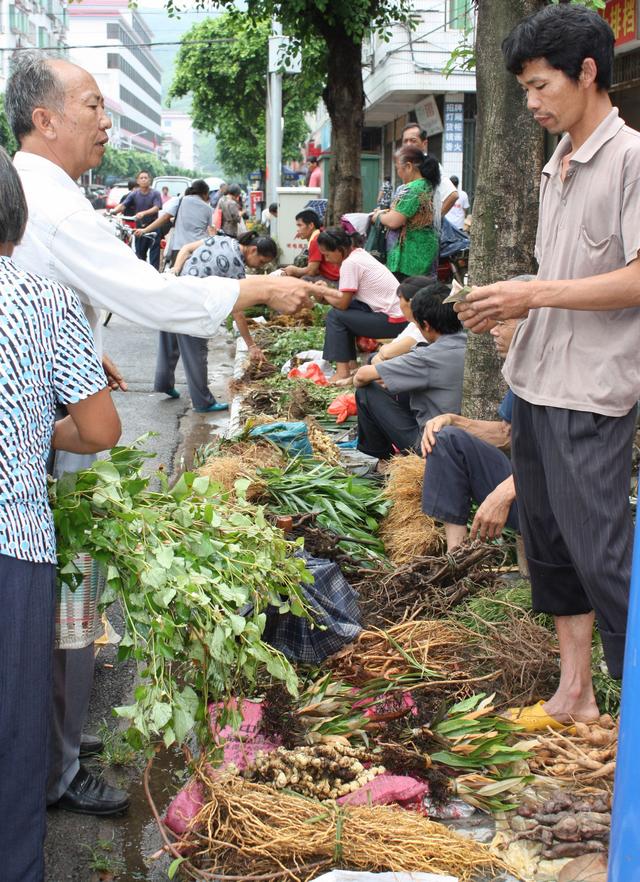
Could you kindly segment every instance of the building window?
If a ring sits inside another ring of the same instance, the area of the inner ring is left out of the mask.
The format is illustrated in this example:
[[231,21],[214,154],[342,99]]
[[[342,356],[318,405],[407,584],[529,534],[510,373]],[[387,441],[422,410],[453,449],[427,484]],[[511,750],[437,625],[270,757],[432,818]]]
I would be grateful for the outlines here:
[[114,39],[118,40],[120,36],[120,29],[118,23],[107,23],[107,39]]
[[49,45],[49,38],[48,31],[42,27],[38,27],[38,48],[47,48]]
[[448,29],[466,30],[472,27],[472,4],[471,0],[448,0],[448,18],[447,25]]

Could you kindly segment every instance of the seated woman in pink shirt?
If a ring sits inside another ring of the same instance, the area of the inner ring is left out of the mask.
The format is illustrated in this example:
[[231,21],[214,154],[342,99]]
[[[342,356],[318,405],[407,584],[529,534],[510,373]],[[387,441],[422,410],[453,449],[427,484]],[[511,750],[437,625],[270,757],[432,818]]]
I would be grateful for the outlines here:
[[397,294],[398,282],[393,274],[370,254],[359,246],[360,236],[350,236],[340,227],[333,227],[321,232],[316,240],[321,253],[327,261],[340,267],[340,273],[337,291],[317,283],[313,295],[332,306],[326,317],[326,329],[323,356],[327,361],[336,362],[336,381],[346,379],[356,366],[356,352],[355,337],[360,336],[388,339],[396,337],[407,325]]

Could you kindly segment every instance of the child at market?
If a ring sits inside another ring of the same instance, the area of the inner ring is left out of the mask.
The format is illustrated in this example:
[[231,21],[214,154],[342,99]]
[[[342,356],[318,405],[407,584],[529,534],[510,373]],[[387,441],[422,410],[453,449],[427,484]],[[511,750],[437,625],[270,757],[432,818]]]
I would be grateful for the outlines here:
[[[42,882],[44,875],[43,847],[45,832],[47,754],[51,697],[51,676],[54,627],[56,549],[53,521],[47,498],[46,459],[50,446],[78,453],[93,453],[114,446],[120,435],[120,424],[84,313],[74,292],[62,285],[19,269],[10,256],[23,235],[27,220],[27,206],[20,180],[6,152],[0,148],[0,585],[3,608],[0,625],[0,861],[3,882]],[[56,401],[66,404],[67,417],[54,423]]]

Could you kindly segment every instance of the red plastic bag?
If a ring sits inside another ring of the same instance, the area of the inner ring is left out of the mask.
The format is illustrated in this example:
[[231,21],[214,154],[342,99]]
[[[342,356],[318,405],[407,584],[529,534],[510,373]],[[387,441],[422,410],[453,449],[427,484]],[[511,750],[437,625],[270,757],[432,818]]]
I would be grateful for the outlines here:
[[216,231],[222,228],[222,224],[223,220],[222,215],[222,211],[221,207],[216,207],[213,213],[212,226]]
[[336,397],[327,409],[327,413],[336,416],[336,423],[343,423],[348,417],[357,415],[357,409],[355,395],[354,393],[345,393]]
[[321,386],[328,386],[328,381],[319,365],[314,363],[310,363],[302,368],[294,368],[287,373],[287,378],[301,378],[310,380],[315,384]]
[[369,352],[367,353],[375,352],[379,346],[378,340],[369,337],[359,336],[355,340],[357,348],[360,352]]

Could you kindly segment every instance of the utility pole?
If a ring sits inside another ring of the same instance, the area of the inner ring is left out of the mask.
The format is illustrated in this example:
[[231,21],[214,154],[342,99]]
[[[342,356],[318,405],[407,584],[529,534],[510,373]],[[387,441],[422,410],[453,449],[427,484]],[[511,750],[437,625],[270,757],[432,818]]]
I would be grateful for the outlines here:
[[272,23],[272,35],[269,40],[268,85],[267,94],[267,121],[266,130],[267,142],[266,146],[267,160],[267,205],[277,201],[277,190],[281,182],[282,126],[282,74],[280,70],[280,48],[282,44],[282,26],[274,19]]

